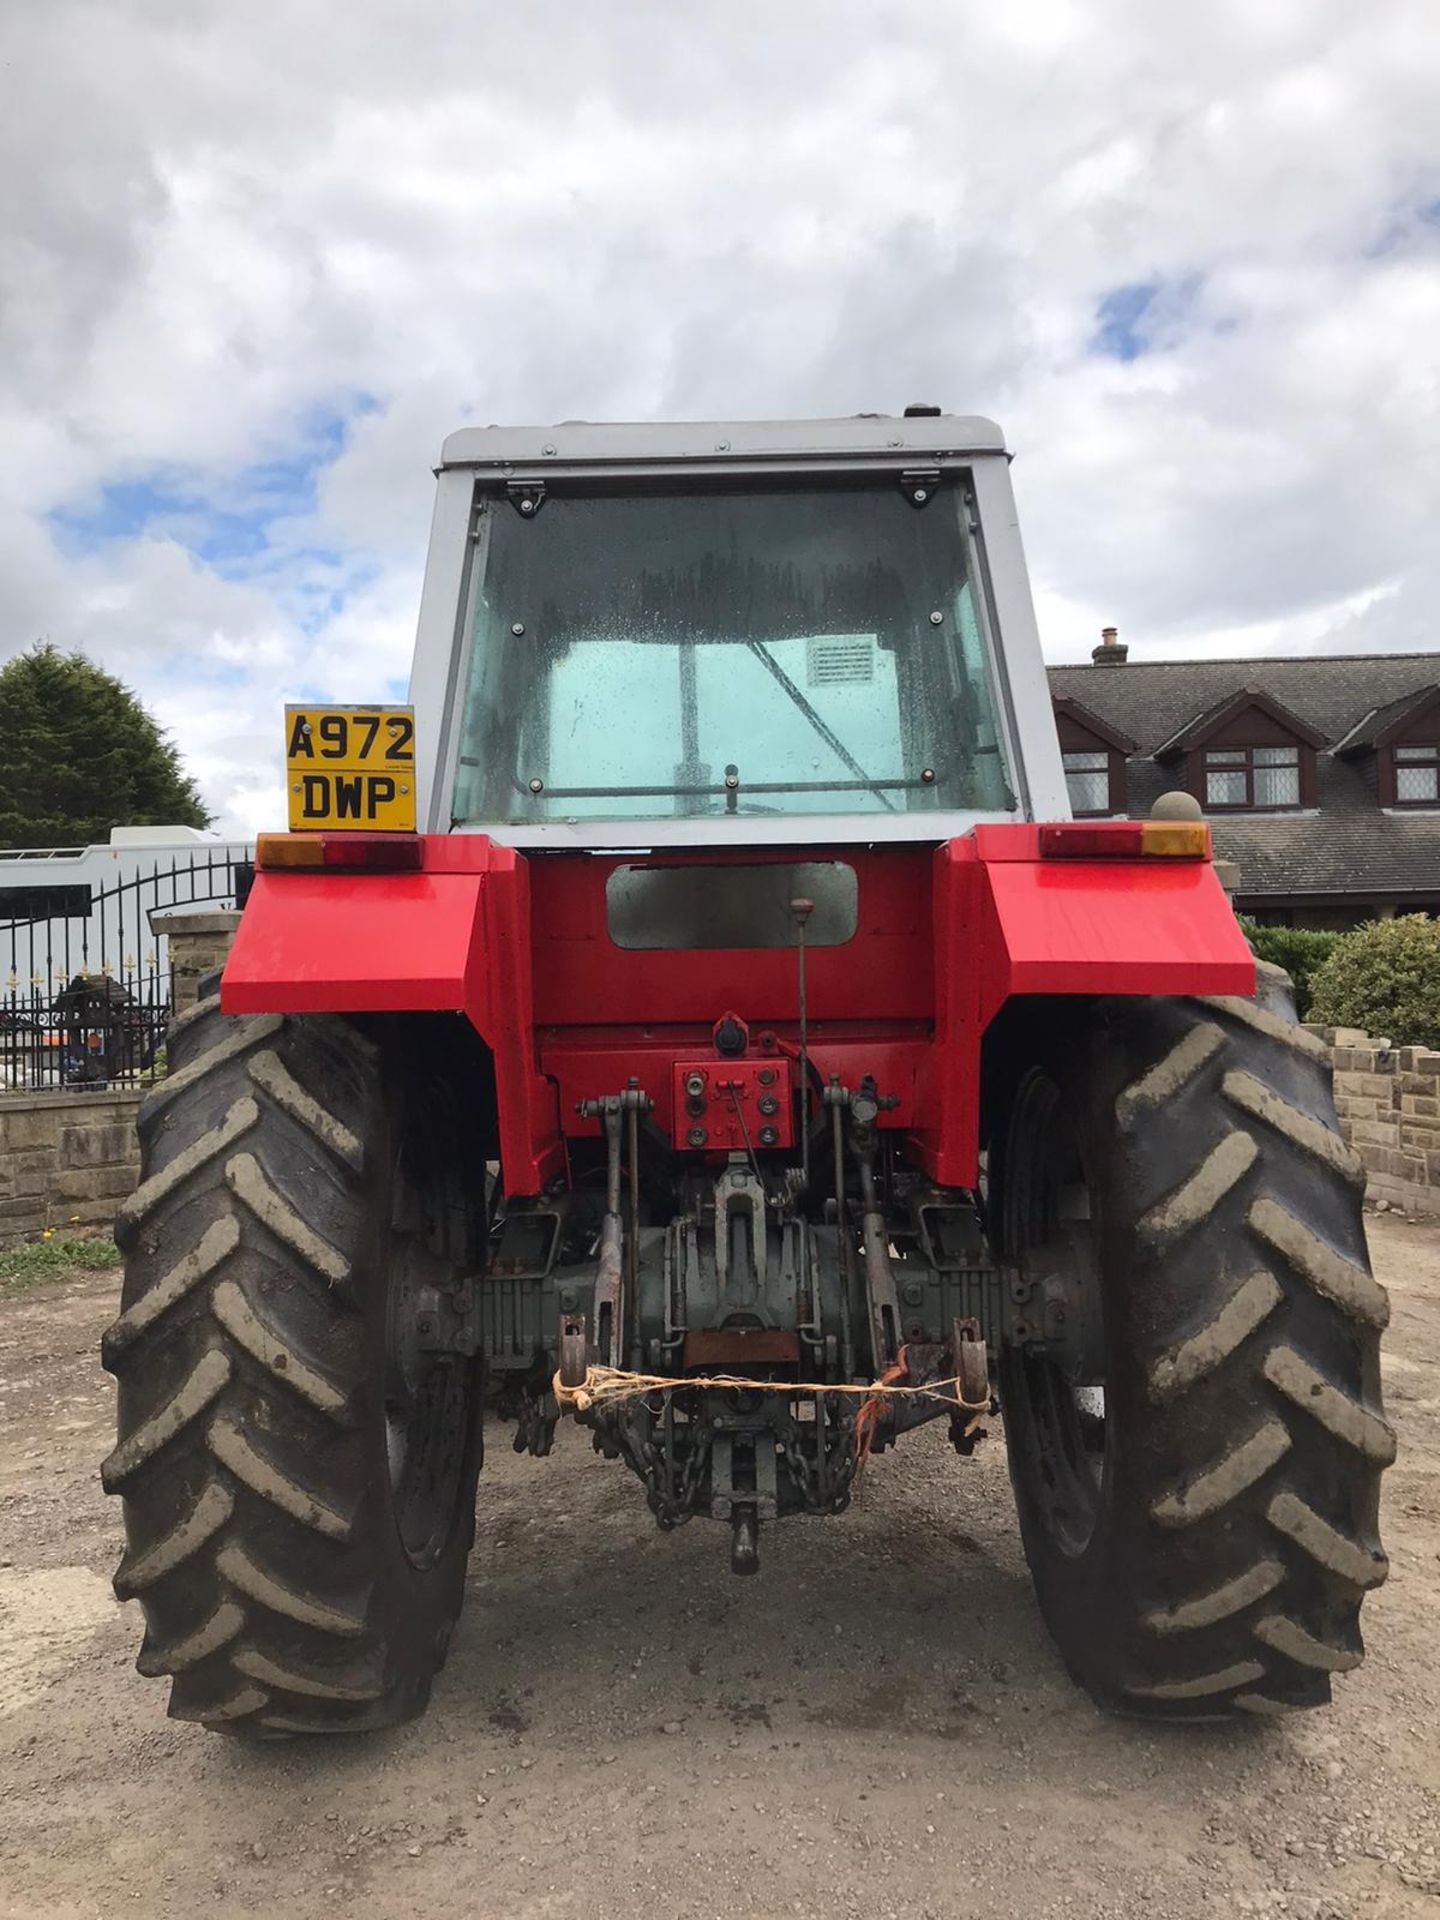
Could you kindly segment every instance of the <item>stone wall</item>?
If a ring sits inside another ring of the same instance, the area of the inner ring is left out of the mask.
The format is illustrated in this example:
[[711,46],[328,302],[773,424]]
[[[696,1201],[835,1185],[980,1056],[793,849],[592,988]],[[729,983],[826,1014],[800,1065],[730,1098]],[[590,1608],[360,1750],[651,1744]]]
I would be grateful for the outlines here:
[[134,1119],[144,1091],[13,1093],[0,1098],[0,1247],[34,1237],[47,1228],[91,1227],[110,1223],[119,1201],[132,1191],[138,1178],[139,1154]]
[[[139,1175],[139,1154],[134,1119],[145,1089],[94,1091],[70,1091],[0,1094],[0,1247],[34,1237],[45,1230],[108,1226],[120,1201],[133,1190]],[[153,932],[168,939],[172,1008],[177,1012],[195,1002],[200,979],[223,964],[240,917],[235,911],[181,909],[151,916]]]
[[1440,1051],[1414,1047],[1397,1047],[1356,1030],[1312,1026],[1333,1048],[1335,1098],[1342,1130],[1360,1155],[1367,1172],[1367,1200],[1412,1213],[1440,1215]]

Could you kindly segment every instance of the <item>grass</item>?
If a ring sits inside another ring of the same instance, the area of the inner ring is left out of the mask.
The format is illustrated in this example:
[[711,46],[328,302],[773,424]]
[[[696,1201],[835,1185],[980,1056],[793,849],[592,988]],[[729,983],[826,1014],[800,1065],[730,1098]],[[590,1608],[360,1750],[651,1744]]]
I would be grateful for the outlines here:
[[122,1256],[112,1241],[101,1238],[73,1238],[56,1236],[0,1250],[0,1301],[17,1297],[41,1280],[64,1271],[109,1269],[120,1265]]

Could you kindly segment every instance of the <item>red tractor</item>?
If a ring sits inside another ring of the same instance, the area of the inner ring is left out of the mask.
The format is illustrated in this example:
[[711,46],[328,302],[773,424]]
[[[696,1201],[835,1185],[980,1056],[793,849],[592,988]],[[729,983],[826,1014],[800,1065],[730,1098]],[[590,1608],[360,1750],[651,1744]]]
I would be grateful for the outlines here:
[[394,1725],[423,1709],[461,1605],[487,1402],[515,1420],[515,1447],[544,1457],[564,1411],[637,1475],[661,1528],[706,1515],[728,1523],[733,1571],[753,1573],[771,1520],[843,1513],[867,1455],[936,1417],[965,1456],[998,1402],[1028,1557],[1043,1613],[1075,1678],[1110,1708],[1185,1721],[1314,1705],[1361,1655],[1359,1602],[1387,1571],[1377,1534],[1378,1479],[1394,1448],[1381,1408],[1377,1341],[1388,1309],[1366,1261],[1360,1166],[1336,1131],[1325,1048],[1295,1021],[1287,981],[1253,959],[1216,876],[1198,818],[1071,820],[1000,433],[989,423],[912,407],[903,417],[798,423],[462,430],[444,447],[409,709],[291,710],[291,833],[268,835],[223,981],[169,1029],[169,1074],[142,1109],[143,1181],[117,1223],[128,1271],[104,1358],[119,1378],[120,1437],[104,1479],[124,1500],[128,1545],[115,1585],[145,1609],[141,1672],[172,1675],[170,1713],[229,1730],[329,1732]]

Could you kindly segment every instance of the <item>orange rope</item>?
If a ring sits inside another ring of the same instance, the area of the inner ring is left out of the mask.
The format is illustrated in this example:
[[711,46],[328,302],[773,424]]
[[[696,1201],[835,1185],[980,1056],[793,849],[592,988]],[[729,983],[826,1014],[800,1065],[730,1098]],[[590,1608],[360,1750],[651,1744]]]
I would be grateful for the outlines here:
[[856,1482],[860,1479],[869,1456],[874,1434],[887,1389],[900,1382],[908,1371],[908,1348],[902,1344],[892,1365],[883,1372],[875,1386],[883,1391],[874,1393],[864,1401],[856,1416],[854,1444]]
[[584,1380],[576,1386],[564,1385],[557,1370],[551,1386],[559,1405],[580,1413],[619,1399],[683,1390],[736,1390],[768,1393],[865,1396],[856,1421],[856,1451],[868,1452],[880,1408],[885,1398],[922,1396],[939,1400],[949,1409],[972,1415],[972,1423],[989,1411],[989,1396],[977,1403],[962,1398],[960,1376],[918,1384],[903,1384],[908,1352],[903,1346],[896,1360],[878,1380],[865,1384],[758,1380],[736,1375],[685,1377],[662,1376],[591,1365]]

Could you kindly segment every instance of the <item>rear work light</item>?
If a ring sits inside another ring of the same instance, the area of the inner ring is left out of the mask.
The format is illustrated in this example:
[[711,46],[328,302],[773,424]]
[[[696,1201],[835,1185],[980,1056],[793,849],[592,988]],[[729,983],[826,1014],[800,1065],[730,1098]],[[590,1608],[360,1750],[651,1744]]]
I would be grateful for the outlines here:
[[1209,859],[1211,851],[1209,826],[1203,822],[1150,820],[1141,822],[1081,823],[1042,826],[1038,834],[1041,857],[1083,859],[1132,858],[1150,856],[1191,859]]
[[383,832],[276,832],[260,834],[257,839],[256,867],[263,870],[320,870],[362,872],[416,871],[423,865],[423,842],[418,834]]

